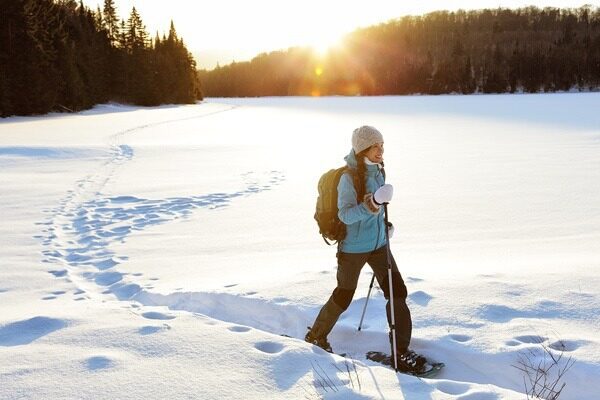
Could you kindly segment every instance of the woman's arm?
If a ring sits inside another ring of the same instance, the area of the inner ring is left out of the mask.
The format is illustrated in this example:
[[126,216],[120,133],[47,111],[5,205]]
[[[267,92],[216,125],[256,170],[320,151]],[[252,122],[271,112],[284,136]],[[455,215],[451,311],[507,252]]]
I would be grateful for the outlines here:
[[349,173],[344,173],[341,177],[338,186],[338,216],[341,221],[347,225],[349,225],[364,219],[374,214],[379,213],[380,209],[373,213],[365,203],[366,202],[357,203],[357,194],[353,184],[353,179]]

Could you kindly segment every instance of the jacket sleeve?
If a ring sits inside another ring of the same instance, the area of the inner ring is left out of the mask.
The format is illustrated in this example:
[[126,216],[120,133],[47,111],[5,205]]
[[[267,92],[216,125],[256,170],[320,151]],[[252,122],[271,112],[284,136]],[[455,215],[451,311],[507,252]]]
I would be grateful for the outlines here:
[[350,225],[373,215],[367,208],[364,203],[357,203],[357,194],[353,184],[353,180],[349,174],[345,173],[341,177],[338,186],[338,217],[345,225]]

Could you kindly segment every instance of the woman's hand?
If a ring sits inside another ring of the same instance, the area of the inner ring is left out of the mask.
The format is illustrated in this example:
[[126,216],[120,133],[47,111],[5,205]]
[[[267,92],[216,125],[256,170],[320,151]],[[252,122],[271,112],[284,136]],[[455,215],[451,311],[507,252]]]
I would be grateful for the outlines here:
[[380,210],[380,205],[379,205],[374,201],[372,193],[366,193],[363,199],[363,202],[370,213],[374,214],[378,214]]
[[392,223],[390,222],[388,222],[388,235],[390,240],[393,237],[394,233],[394,227]]

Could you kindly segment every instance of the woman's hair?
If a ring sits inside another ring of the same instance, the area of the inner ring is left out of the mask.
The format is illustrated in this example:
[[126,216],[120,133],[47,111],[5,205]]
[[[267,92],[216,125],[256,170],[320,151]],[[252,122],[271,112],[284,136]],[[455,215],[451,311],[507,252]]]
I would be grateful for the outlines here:
[[364,159],[370,147],[355,155],[357,163],[357,176],[355,180],[354,178],[355,189],[357,193],[357,202],[359,203],[363,201],[364,196],[366,192],[367,167]]
[[[353,180],[356,192],[357,192],[357,202],[359,203],[363,201],[364,196],[366,193],[367,167],[365,160],[366,154],[369,150],[371,148],[369,147],[355,155],[357,163],[357,173],[355,179]],[[383,162],[381,162],[381,167],[383,167]]]

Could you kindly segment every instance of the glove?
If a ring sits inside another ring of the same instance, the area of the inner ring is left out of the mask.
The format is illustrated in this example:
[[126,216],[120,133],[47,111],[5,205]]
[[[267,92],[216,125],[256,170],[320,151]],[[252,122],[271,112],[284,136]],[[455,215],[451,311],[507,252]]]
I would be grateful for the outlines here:
[[376,204],[373,198],[373,194],[371,193],[366,193],[363,199],[363,202],[368,211],[373,214],[378,214],[380,210],[380,205]]
[[373,200],[377,205],[381,205],[385,203],[389,203],[391,201],[393,194],[393,186],[389,184],[385,184],[379,188],[373,195]]
[[389,239],[393,239],[392,238],[394,234],[394,227],[392,223],[390,222],[388,222],[388,233]]

